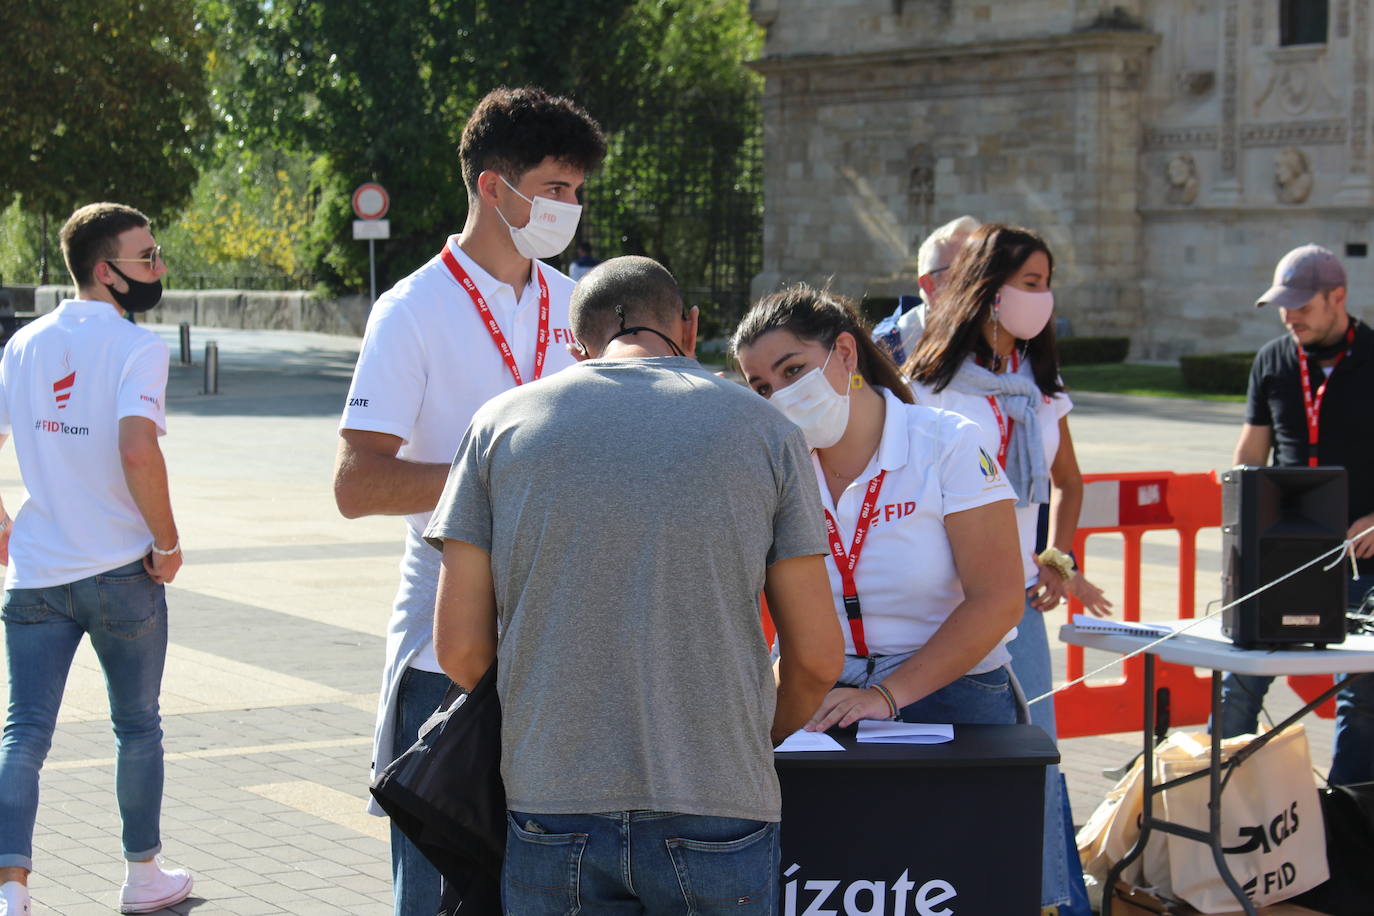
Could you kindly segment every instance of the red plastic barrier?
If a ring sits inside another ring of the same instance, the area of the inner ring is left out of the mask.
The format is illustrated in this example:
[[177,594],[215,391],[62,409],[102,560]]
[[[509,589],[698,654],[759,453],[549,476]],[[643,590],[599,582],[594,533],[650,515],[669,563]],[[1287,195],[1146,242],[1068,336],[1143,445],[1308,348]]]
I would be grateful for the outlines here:
[[[1221,526],[1221,486],[1214,474],[1179,474],[1172,472],[1143,472],[1137,473],[1084,475],[1084,503],[1073,547],[1087,576],[1085,542],[1093,534],[1120,533],[1124,539],[1124,602],[1116,610],[1125,621],[1140,621],[1141,539],[1146,531],[1171,530],[1178,532],[1178,618],[1195,617],[1196,535],[1200,529]],[[1060,737],[1074,737],[1140,730],[1143,726],[1142,697],[1145,661],[1139,656],[1124,661],[1124,678],[1114,683],[1079,683],[1055,695],[1057,723]],[[1197,675],[1191,667],[1161,663],[1156,666],[1156,686],[1170,688],[1170,723],[1175,726],[1205,723],[1210,711],[1210,679]],[[1066,679],[1073,680],[1084,674],[1083,647],[1067,646]],[[1071,598],[1066,613],[1066,623],[1084,607]]]

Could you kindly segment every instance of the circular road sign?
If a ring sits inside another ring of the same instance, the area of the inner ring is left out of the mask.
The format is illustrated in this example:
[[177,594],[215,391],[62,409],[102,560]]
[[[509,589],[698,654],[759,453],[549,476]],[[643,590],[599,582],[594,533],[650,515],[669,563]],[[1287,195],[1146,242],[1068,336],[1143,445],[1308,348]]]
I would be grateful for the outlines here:
[[386,214],[389,208],[389,197],[386,191],[379,183],[365,183],[358,186],[352,194],[352,208],[359,219],[368,220],[380,219]]

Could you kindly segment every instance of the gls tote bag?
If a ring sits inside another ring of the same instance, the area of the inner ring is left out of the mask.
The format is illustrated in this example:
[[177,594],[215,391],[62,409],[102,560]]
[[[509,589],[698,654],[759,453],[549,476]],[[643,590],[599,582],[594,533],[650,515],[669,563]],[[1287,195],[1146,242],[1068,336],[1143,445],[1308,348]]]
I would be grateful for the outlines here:
[[[1283,901],[1328,880],[1324,825],[1305,732],[1299,723],[1279,734],[1232,772],[1220,798],[1222,843],[1228,869],[1257,906]],[[1169,834],[1166,839],[1169,894],[1188,903],[1204,914],[1235,910],[1236,900],[1221,878],[1208,848],[1199,842]],[[1162,783],[1206,768],[1211,754],[1208,737],[1178,733],[1162,742],[1156,761],[1156,778]],[[1207,779],[1200,778],[1162,793],[1162,819],[1206,831],[1209,823]],[[1148,854],[1144,874],[1146,884],[1164,883],[1152,872]],[[1224,759],[1231,749],[1223,745]]]

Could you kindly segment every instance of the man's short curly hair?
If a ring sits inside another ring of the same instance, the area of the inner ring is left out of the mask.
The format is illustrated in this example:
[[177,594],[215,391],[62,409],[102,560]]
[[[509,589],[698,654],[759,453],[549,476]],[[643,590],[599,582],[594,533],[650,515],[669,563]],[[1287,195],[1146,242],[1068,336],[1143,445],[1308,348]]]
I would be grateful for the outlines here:
[[554,96],[539,88],[529,87],[513,89],[501,87],[487,94],[475,108],[463,130],[460,145],[460,156],[464,179],[470,195],[477,195],[477,177],[485,170],[496,169],[514,184],[528,171],[550,157],[588,173],[600,166],[606,154],[606,141],[599,125],[586,111],[567,98]]

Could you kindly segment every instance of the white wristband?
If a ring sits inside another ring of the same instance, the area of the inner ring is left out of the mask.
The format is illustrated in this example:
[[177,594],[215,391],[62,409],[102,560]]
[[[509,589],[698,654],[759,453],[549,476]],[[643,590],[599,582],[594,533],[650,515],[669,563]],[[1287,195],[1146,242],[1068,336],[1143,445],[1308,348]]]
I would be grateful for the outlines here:
[[178,554],[181,550],[179,538],[172,548],[164,550],[157,547],[155,541],[151,546],[151,552],[156,555],[161,556],[172,556]]

